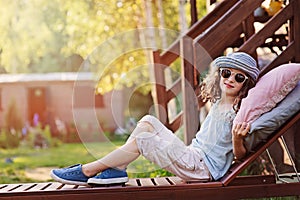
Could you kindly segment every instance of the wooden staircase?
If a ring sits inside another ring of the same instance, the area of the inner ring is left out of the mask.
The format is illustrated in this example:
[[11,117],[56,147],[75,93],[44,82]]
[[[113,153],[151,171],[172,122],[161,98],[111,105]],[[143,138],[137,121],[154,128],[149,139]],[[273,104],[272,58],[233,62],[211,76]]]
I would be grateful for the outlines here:
[[[164,52],[154,51],[153,54],[156,97],[154,99],[157,106],[157,117],[169,128],[174,131],[178,130],[182,125],[184,129],[185,141],[188,145],[197,131],[199,124],[199,108],[205,104],[203,103],[198,104],[198,99],[195,93],[195,90],[199,84],[199,77],[208,67],[210,62],[215,58],[223,54],[229,48],[234,48],[235,51],[241,51],[246,52],[258,59],[257,49],[264,47],[272,48],[277,46],[281,50],[276,58],[268,63],[263,69],[261,75],[281,64],[289,62],[300,62],[300,54],[298,53],[300,49],[300,0],[292,0],[286,5],[275,15],[269,18],[266,22],[261,24],[262,28],[257,32],[254,24],[260,19],[253,17],[254,10],[260,6],[263,0],[223,0],[213,11],[209,13],[201,20],[197,22],[190,28],[188,32],[181,37],[175,42]],[[181,59],[181,77],[174,81],[172,87],[166,88],[165,69],[178,59]],[[173,99],[182,92],[183,110],[172,120],[168,114],[168,103]],[[287,26],[287,34],[279,34],[276,32],[281,26]],[[266,41],[271,40],[271,42]]]

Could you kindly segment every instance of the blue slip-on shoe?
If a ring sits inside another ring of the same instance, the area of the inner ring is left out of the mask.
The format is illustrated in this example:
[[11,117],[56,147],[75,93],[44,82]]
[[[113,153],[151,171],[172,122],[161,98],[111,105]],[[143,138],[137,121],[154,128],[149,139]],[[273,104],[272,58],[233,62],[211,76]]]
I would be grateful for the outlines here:
[[54,169],[51,171],[50,176],[56,181],[66,184],[70,184],[87,186],[88,185],[87,182],[90,177],[85,176],[82,171],[82,166],[81,164],[77,164],[66,168],[58,169]]
[[88,184],[96,184],[100,185],[113,184],[122,184],[128,182],[128,176],[126,170],[121,170],[113,168],[109,168],[103,171],[98,175],[88,179]]

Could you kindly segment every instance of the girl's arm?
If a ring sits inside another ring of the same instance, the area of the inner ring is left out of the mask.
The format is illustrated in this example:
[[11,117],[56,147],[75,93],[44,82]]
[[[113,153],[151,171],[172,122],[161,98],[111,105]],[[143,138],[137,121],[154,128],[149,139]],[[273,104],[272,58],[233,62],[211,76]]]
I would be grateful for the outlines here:
[[247,135],[250,129],[250,124],[244,122],[242,123],[234,124],[232,130],[232,136],[233,148],[233,152],[235,156],[238,160],[243,158],[246,154],[246,148],[245,148],[243,143],[244,141],[244,139]]

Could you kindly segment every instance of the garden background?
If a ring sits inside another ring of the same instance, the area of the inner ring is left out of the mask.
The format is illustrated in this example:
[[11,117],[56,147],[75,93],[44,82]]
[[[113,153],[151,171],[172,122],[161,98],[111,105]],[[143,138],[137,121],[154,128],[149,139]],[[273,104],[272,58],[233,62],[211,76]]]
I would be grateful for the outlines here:
[[[186,1],[138,0],[134,1],[116,0],[64,0],[16,0],[12,1],[6,0],[0,0],[0,15],[1,19],[0,26],[0,73],[6,75],[25,74],[32,75],[36,74],[82,72],[82,65],[95,49],[108,40],[119,34],[132,30],[154,27],[165,31],[160,31],[160,35],[153,38],[151,34],[140,35],[134,40],[122,41],[122,47],[130,45],[135,42],[140,42],[143,38],[151,41],[157,47],[170,45],[182,33],[187,30],[190,25],[190,4]],[[22,100],[10,99],[8,104],[4,104],[2,99],[6,96],[0,84],[0,114],[3,119],[0,125],[0,183],[5,183],[41,181],[50,181],[48,173],[51,168],[62,167],[77,163],[85,163],[103,155],[122,144],[128,136],[131,129],[130,122],[138,120],[147,111],[149,103],[151,104],[151,88],[147,85],[139,85],[142,80],[148,80],[150,75],[148,70],[135,76],[128,76],[122,80],[123,74],[145,64],[149,59],[149,49],[144,49],[127,53],[122,55],[105,66],[98,63],[94,72],[105,71],[95,86],[95,92],[103,95],[114,90],[125,90],[133,87],[138,89],[133,93],[130,104],[124,112],[124,127],[104,131],[107,141],[86,144],[80,140],[75,126],[67,126],[68,133],[64,134],[59,130],[54,133],[52,125],[41,121],[37,118],[29,119],[21,115],[20,109]],[[130,177],[164,176],[169,174],[163,170],[158,170],[141,157],[131,167]],[[197,1],[198,14],[200,19],[206,12],[205,1]],[[173,68],[178,72],[180,67],[175,64]],[[173,35],[167,35],[168,30],[172,30]],[[116,130],[120,134],[115,134]],[[91,152],[91,148],[96,150]]]

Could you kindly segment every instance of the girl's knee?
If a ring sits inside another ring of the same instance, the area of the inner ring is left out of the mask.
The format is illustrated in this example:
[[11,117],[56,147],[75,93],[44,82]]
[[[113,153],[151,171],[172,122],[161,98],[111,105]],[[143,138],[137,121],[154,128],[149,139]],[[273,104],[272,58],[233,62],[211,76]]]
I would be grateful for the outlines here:
[[130,136],[130,138],[145,137],[149,137],[149,136],[154,134],[154,128],[150,122],[146,121],[141,121],[139,122],[138,122],[136,127],[133,131]]
[[141,123],[141,126],[149,128],[148,129],[148,131],[152,132],[154,131],[158,131],[164,126],[159,120],[159,119],[154,116],[150,115],[145,115],[139,122],[140,125]]
[[146,121],[141,121],[137,124],[137,128],[142,132],[152,132],[154,131],[154,127],[153,126],[150,122]]

